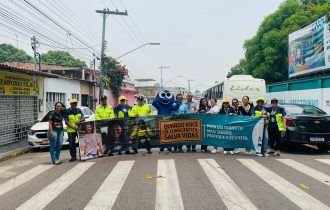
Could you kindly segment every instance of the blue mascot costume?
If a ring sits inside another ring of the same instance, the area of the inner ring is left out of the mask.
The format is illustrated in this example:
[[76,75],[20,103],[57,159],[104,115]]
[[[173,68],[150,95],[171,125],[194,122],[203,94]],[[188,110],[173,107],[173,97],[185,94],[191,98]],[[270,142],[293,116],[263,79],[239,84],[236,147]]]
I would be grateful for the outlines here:
[[170,91],[166,90],[161,90],[156,96],[152,104],[158,111],[158,115],[168,115],[172,114],[174,101],[174,97]]

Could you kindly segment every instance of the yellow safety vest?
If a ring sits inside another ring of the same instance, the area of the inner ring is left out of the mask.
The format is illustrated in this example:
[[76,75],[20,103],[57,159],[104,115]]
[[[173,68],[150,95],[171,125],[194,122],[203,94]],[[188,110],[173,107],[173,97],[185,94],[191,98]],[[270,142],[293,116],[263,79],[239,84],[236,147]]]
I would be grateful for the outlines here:
[[278,127],[278,130],[281,131],[285,130],[284,127],[284,122],[282,113],[276,113],[275,116]]
[[106,119],[110,119],[114,118],[114,113],[113,108],[112,106],[107,104],[105,107],[101,104],[99,105],[98,105],[95,111],[95,119],[98,120]]
[[131,138],[142,138],[140,137],[148,138],[152,137],[153,134],[150,128],[148,127],[145,129],[141,129],[137,127],[133,130],[133,131],[131,135]]
[[[68,120],[71,125],[75,127],[77,126],[77,122],[79,122],[82,118],[81,110],[79,109],[77,109],[76,115],[71,109],[71,107],[68,111]],[[72,128],[68,126],[67,127],[67,133],[74,133],[77,131]]]
[[136,117],[138,113],[139,116],[145,116],[152,115],[152,112],[150,106],[148,104],[144,104],[141,106],[137,104],[133,106],[131,112],[129,113],[130,117]]

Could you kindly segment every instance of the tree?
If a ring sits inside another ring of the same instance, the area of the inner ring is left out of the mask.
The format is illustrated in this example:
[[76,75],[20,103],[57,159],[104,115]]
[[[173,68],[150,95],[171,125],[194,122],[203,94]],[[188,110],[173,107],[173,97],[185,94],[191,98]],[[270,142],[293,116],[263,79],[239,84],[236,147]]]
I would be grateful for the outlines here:
[[123,85],[123,81],[128,77],[128,71],[126,67],[119,64],[114,58],[110,57],[105,57],[104,62],[104,73],[105,75],[103,79],[105,88],[109,88],[112,92],[112,93],[115,97],[119,97],[120,92]]
[[319,18],[329,13],[330,9],[329,0],[287,0],[283,3],[282,3],[278,10],[265,18],[259,27],[256,35],[250,39],[245,41],[244,47],[245,51],[245,57],[246,61],[245,70],[247,74],[251,74],[255,77],[262,78],[269,82],[275,82],[287,80],[288,76],[287,70],[288,68],[288,35],[293,32],[315,21]]
[[1,44],[0,47],[0,62],[33,62],[33,58],[30,56],[23,50],[18,49],[12,45],[8,44]]
[[229,78],[234,75],[242,75],[246,74],[245,66],[246,64],[246,60],[244,59],[242,59],[238,62],[240,63],[231,68],[227,75],[227,78]]
[[70,54],[68,52],[62,51],[48,51],[48,52],[41,55],[41,61],[44,63],[52,64],[56,64],[70,66],[80,66],[85,67],[87,66],[85,62],[75,58]]

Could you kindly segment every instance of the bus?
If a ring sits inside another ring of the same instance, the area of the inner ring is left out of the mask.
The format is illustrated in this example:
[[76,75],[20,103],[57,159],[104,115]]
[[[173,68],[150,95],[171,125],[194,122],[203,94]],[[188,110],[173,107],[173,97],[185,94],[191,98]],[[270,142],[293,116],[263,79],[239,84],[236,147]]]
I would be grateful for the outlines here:
[[229,99],[230,101],[235,98],[241,101],[243,96],[249,96],[251,102],[255,102],[258,97],[264,97],[265,99],[266,93],[266,87],[265,80],[263,79],[254,78],[250,75],[234,75],[233,77],[227,78],[223,81],[208,89],[205,93],[205,97],[209,100],[215,98],[221,103],[222,99],[225,98]]

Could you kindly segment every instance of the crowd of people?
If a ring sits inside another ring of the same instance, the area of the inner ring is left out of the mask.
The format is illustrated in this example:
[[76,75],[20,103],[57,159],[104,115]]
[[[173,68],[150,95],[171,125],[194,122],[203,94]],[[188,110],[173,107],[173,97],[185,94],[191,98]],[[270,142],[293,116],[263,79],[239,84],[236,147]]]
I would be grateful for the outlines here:
[[[193,95],[190,91],[186,96],[185,101],[182,94],[177,94],[174,103],[171,105],[170,114],[208,114],[237,115],[261,117],[264,121],[264,136],[262,140],[261,150],[255,154],[260,157],[268,157],[271,152],[275,156],[280,156],[280,149],[281,138],[285,135],[286,129],[285,114],[285,110],[278,106],[278,99],[271,99],[271,106],[265,106],[265,100],[261,97],[256,100],[256,106],[251,103],[248,96],[242,97],[240,106],[239,100],[235,98],[230,101],[224,97],[221,106],[217,106],[217,99],[211,99],[210,102],[205,98],[201,98],[199,102],[193,99]],[[52,163],[57,165],[62,163],[60,160],[60,155],[63,139],[63,118],[67,126],[67,131],[71,158],[70,162],[77,160],[76,144],[79,128],[79,124],[85,120],[83,113],[77,106],[78,101],[75,99],[70,100],[70,107],[66,109],[64,105],[60,102],[55,104],[55,109],[49,114],[49,129],[48,136],[50,143],[50,154]],[[85,126],[86,135],[82,138],[80,142],[82,150],[82,159],[101,157],[105,154],[112,156],[116,150],[117,147],[106,146],[106,150],[102,145],[100,139],[107,139],[107,135],[111,134],[113,139],[117,138],[119,143],[123,127],[117,123],[113,123],[110,130],[108,125],[100,126],[101,137],[98,137],[93,126],[89,125]],[[118,105],[113,108],[107,101],[107,97],[102,95],[100,104],[96,107],[95,114],[96,121],[118,118],[123,118],[147,116],[154,115],[148,103],[146,104],[143,96],[138,96],[136,104],[131,107],[127,104],[126,96],[120,96]],[[144,120],[140,119],[130,135],[126,137],[129,141],[135,140],[137,143],[135,147],[127,146],[125,154],[137,153],[139,148],[145,148],[148,154],[152,154],[151,150],[150,139],[154,134],[146,124]],[[183,146],[186,146],[186,152],[196,152],[196,145],[164,145],[160,147],[160,153],[165,152],[165,154],[180,152],[184,153]],[[215,154],[220,152],[220,148],[214,147],[210,151],[207,145],[201,145],[201,151]],[[229,154],[234,155],[241,151],[237,148],[223,148],[223,154]],[[245,153],[252,153],[247,148]],[[121,148],[118,153],[122,154]]]

